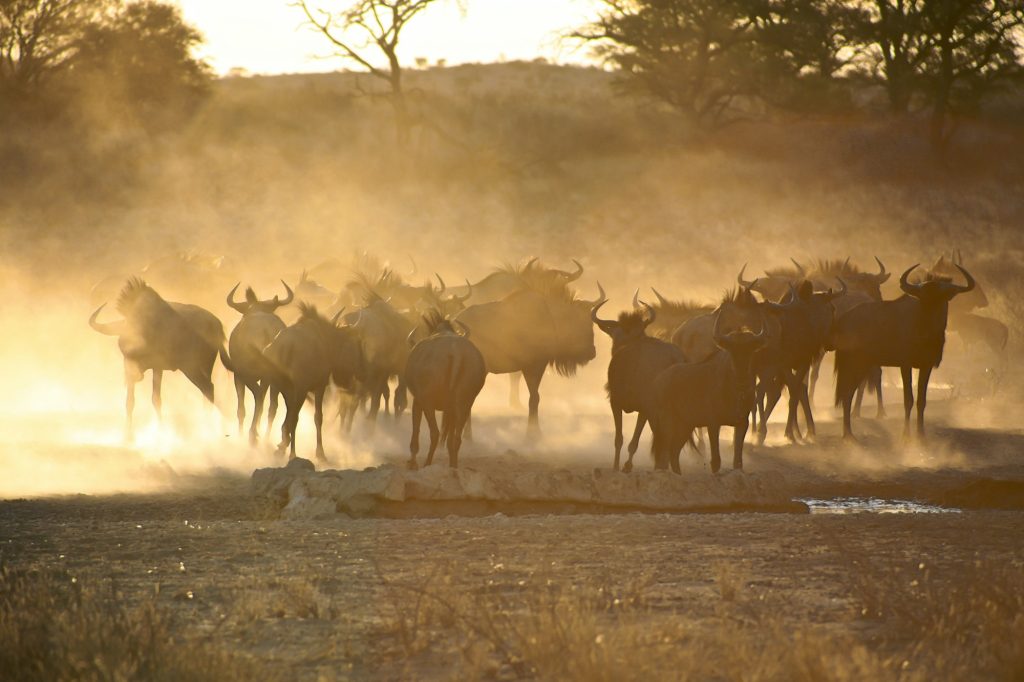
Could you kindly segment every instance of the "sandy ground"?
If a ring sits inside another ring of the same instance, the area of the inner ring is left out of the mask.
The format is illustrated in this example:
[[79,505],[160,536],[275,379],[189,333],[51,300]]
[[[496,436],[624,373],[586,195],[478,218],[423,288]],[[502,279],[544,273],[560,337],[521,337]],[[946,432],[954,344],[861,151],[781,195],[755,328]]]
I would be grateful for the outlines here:
[[[712,629],[763,610],[785,628],[842,634],[881,652],[899,647],[865,605],[864,571],[927,570],[953,577],[987,567],[1024,566],[1024,511],[966,508],[930,514],[789,514],[506,516],[404,520],[338,518],[319,522],[282,522],[250,495],[247,471],[274,458],[227,449],[225,468],[175,472],[171,454],[144,458],[135,450],[96,443],[60,451],[38,448],[37,473],[65,470],[61,484],[74,485],[74,473],[121,462],[121,486],[136,481],[141,492],[43,497],[9,494],[0,504],[0,559],[12,568],[59,568],[90,584],[111,585],[127,604],[153,599],[174,614],[179,633],[208,640],[258,662],[268,675],[299,679],[457,679],[475,676],[515,679],[518,671],[491,651],[482,665],[465,632],[416,597],[435,588],[440,599],[469,595],[470,603],[530,611],[554,591],[604,596],[643,604],[633,615],[649,623]],[[747,452],[747,469],[782,471],[794,497],[874,496],[944,503],[970,485],[993,480],[1024,481],[1024,433],[1014,427],[1015,414],[987,429],[972,428],[969,409],[992,412],[987,404],[962,404],[956,413],[940,402],[930,408],[931,440],[904,444],[899,437],[900,420],[858,422],[862,446],[846,446],[837,439],[837,425],[825,418],[815,444],[788,446],[776,440]],[[552,440],[546,463],[535,453],[509,448],[495,452],[493,441],[512,426],[502,420],[480,420],[478,444],[464,455],[466,465],[608,467],[610,433],[594,427],[611,421],[597,414],[576,420],[581,447],[564,449],[572,433]],[[405,459],[401,440],[384,426],[385,462]],[[699,456],[688,454],[685,475],[707,475]],[[21,476],[26,464],[7,455],[7,463]],[[651,466],[645,451],[637,464]],[[410,640],[409,623],[420,623]]]

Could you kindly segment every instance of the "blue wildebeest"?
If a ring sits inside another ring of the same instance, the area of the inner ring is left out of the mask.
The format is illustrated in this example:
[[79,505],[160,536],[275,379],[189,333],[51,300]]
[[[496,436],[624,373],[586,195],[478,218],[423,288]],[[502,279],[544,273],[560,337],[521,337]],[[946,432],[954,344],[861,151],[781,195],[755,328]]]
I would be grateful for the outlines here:
[[363,359],[356,332],[350,328],[337,326],[338,314],[331,321],[319,314],[314,306],[299,303],[299,320],[279,332],[263,353],[271,369],[271,387],[280,391],[286,403],[286,415],[282,428],[282,439],[277,449],[282,454],[290,445],[290,459],[296,456],[295,436],[299,414],[308,395],[312,392],[314,399],[316,434],[316,458],[322,462],[326,462],[322,433],[324,395],[330,381],[350,391],[363,373]]
[[243,427],[245,415],[245,390],[249,389],[254,399],[254,410],[249,435],[250,445],[256,445],[258,427],[263,411],[264,400],[270,392],[267,425],[268,436],[277,411],[278,391],[271,389],[270,381],[272,370],[262,352],[286,325],[275,313],[278,308],[289,305],[295,299],[292,289],[282,280],[287,293],[284,300],[277,297],[260,301],[251,287],[246,289],[244,301],[236,301],[234,297],[238,284],[229,293],[226,299],[227,305],[243,315],[229,336],[228,347],[233,366],[237,403],[237,417],[240,434]]
[[609,363],[606,388],[613,416],[615,431],[613,468],[618,471],[623,440],[622,414],[636,412],[637,417],[633,435],[628,446],[628,458],[621,470],[631,472],[633,458],[638,448],[641,435],[653,409],[652,401],[654,379],[668,366],[685,361],[682,351],[676,346],[666,341],[648,336],[646,330],[655,323],[657,316],[654,308],[646,305],[646,311],[621,312],[617,321],[599,319],[597,312],[606,301],[602,300],[592,311],[591,316],[595,324],[612,339],[612,356]]
[[[404,373],[411,398],[412,429],[409,468],[417,469],[416,456],[419,450],[419,436],[421,417],[425,416],[430,430],[430,442],[425,465],[430,465],[439,442],[446,443],[449,456],[449,467],[457,467],[463,432],[476,398],[485,382],[487,372],[483,356],[469,338],[470,331],[463,326],[463,335],[457,333],[452,324],[439,313],[435,312],[423,317],[427,337],[414,344]],[[442,424],[439,430],[436,421],[435,411],[442,411]]]
[[135,401],[135,384],[141,381],[146,370],[151,370],[153,381],[152,401],[156,413],[160,416],[162,375],[163,371],[181,371],[212,404],[214,397],[212,368],[219,353],[226,367],[233,368],[224,350],[225,338],[222,323],[210,312],[198,306],[166,301],[143,280],[133,277],[123,287],[116,302],[116,309],[124,318],[115,322],[100,323],[97,319],[105,304],[100,306],[89,318],[90,327],[103,334],[118,337],[118,346],[124,358],[126,393],[126,437],[131,438],[133,434],[133,416]]
[[696,363],[675,364],[662,371],[654,382],[654,414],[651,422],[656,469],[667,469],[670,465],[674,472],[680,473],[679,454],[684,444],[692,438],[693,431],[700,427],[707,427],[711,453],[711,470],[716,473],[721,467],[719,435],[721,426],[732,426],[734,430],[734,448],[733,469],[742,469],[742,453],[750,415],[755,403],[754,355],[768,340],[765,321],[762,317],[758,332],[751,332],[746,326],[726,332],[722,329],[723,317],[719,314],[714,324],[712,338],[720,350],[707,359]]
[[941,363],[944,345],[949,302],[959,294],[970,292],[975,286],[974,278],[963,268],[956,266],[966,280],[966,285],[958,285],[948,278],[933,276],[918,284],[909,283],[908,275],[919,266],[914,265],[901,275],[900,287],[906,294],[897,300],[865,303],[852,309],[836,320],[828,344],[836,353],[836,404],[843,406],[843,438],[853,439],[850,423],[853,394],[872,367],[900,367],[904,393],[905,423],[904,435],[909,435],[910,413],[914,403],[912,369],[918,369],[917,415],[917,434],[924,436],[924,414],[931,371]]
[[472,330],[474,343],[482,353],[489,373],[499,374],[522,371],[530,393],[528,426],[531,433],[539,432],[538,408],[540,399],[539,387],[546,368],[550,366],[563,376],[572,376],[578,367],[592,360],[596,354],[590,310],[597,303],[577,299],[567,284],[556,282],[542,287],[521,289],[499,301],[469,306],[456,316],[456,320]]

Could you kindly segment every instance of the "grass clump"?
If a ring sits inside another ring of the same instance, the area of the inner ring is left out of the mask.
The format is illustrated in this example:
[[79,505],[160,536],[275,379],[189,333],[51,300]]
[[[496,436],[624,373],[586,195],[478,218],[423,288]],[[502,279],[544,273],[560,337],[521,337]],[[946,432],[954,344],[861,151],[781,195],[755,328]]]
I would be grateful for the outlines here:
[[91,680],[220,681],[263,679],[254,666],[208,643],[188,639],[152,598],[130,607],[121,603],[115,587],[95,587],[64,572],[15,570],[3,564],[0,568],[0,669],[5,680],[31,681]]

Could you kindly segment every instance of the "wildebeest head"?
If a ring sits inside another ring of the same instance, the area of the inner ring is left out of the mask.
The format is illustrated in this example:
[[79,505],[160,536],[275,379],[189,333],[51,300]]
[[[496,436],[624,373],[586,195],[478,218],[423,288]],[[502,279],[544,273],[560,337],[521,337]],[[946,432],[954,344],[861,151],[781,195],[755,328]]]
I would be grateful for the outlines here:
[[362,378],[364,367],[363,355],[359,336],[356,331],[349,326],[338,326],[345,309],[340,310],[329,320],[319,313],[315,305],[299,302],[300,319],[296,324],[306,323],[314,326],[324,341],[330,373],[335,384],[347,389],[353,389],[355,380]]
[[288,305],[294,300],[294,293],[287,283],[281,280],[282,285],[286,288],[286,296],[283,301],[277,295],[272,299],[260,301],[251,287],[247,287],[245,293],[245,300],[240,302],[234,300],[234,296],[240,283],[236,284],[229,293],[226,300],[228,306],[244,315],[253,312],[273,313],[280,307]]
[[598,311],[607,301],[599,283],[599,288],[601,295],[599,301],[591,310],[591,320],[606,334],[612,339],[613,349],[625,343],[646,336],[646,330],[657,319],[657,313],[650,305],[642,301],[636,300],[637,307],[633,310],[620,312],[617,321],[600,319],[597,315]]
[[841,279],[849,289],[850,293],[862,293],[876,301],[883,300],[880,287],[890,278],[891,273],[887,271],[882,261],[876,255],[875,260],[879,268],[877,273],[862,272],[856,265],[851,264],[849,257],[842,261],[836,260],[818,260],[812,277],[823,287],[834,287]]
[[955,297],[972,291],[976,284],[974,278],[960,265],[955,266],[966,280],[966,285],[959,285],[954,283],[952,278],[928,273],[923,281],[919,283],[912,283],[908,281],[910,273],[916,269],[919,264],[915,264],[902,274],[900,281],[900,287],[905,293],[918,299],[925,305],[933,305],[947,303]]
[[763,317],[756,333],[746,328],[727,331],[723,324],[722,310],[720,309],[715,321],[713,332],[713,339],[716,346],[726,352],[730,356],[738,383],[737,387],[737,404],[748,406],[743,409],[748,410],[754,391],[753,368],[753,357],[769,340],[766,322]]
[[[955,278],[958,274],[958,267],[964,266],[962,254],[958,248],[952,252],[949,258],[942,254],[928,271],[931,275],[941,278]],[[988,299],[982,287],[976,283],[974,289],[959,296],[951,305],[951,310],[962,313],[988,306]]]
[[725,293],[718,309],[716,321],[726,333],[744,329],[750,330],[761,329],[764,324],[764,310],[753,294],[750,288],[740,287]]
[[806,269],[793,259],[795,268],[778,268],[765,271],[765,276],[752,280],[744,279],[746,263],[737,276],[737,282],[742,289],[759,293],[767,301],[778,301],[785,295],[788,290],[789,285],[804,279],[806,275]]

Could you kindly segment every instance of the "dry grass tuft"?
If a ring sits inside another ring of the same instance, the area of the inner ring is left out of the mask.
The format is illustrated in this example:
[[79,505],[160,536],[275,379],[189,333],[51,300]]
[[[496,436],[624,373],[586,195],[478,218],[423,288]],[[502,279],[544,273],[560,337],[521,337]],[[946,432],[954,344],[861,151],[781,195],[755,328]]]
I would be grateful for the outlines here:
[[0,669],[5,680],[115,680],[220,681],[265,679],[266,675],[258,675],[256,667],[219,648],[184,638],[169,616],[150,599],[131,607],[125,606],[114,585],[99,587],[83,583],[63,572],[17,571],[0,565]]

